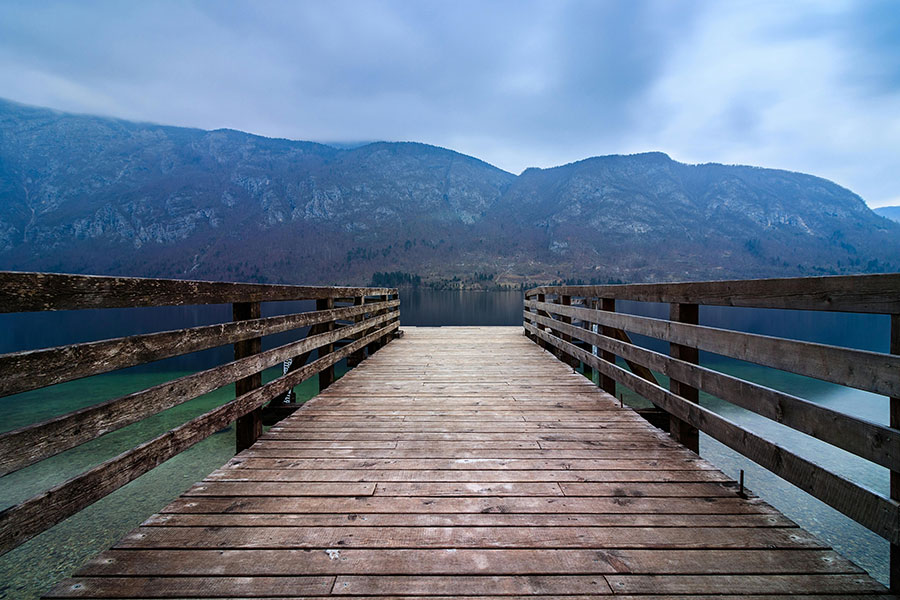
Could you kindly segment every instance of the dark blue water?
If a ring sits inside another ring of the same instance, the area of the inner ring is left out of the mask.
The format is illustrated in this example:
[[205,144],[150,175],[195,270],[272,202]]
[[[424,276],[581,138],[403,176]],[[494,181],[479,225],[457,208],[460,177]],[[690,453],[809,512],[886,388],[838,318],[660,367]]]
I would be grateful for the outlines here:
[[[234,451],[233,430],[215,435],[21,547],[0,558],[0,597],[35,598],[53,583],[114,542],[193,483],[228,460]],[[230,321],[231,305],[75,311],[18,315],[0,315],[0,353]],[[887,542],[706,436],[701,436],[701,454],[735,479],[743,468],[749,488],[885,582],[887,577]],[[12,429],[231,360],[232,347],[222,347],[1,399],[3,414],[0,430]],[[0,508],[13,504],[233,398],[231,385],[0,480]],[[701,307],[701,324],[883,352],[888,350],[889,321],[887,317],[813,312]],[[522,293],[516,292],[401,290],[401,326],[517,325],[522,323]],[[880,423],[888,423],[887,398],[701,352],[701,363]],[[852,480],[885,494],[887,488],[887,470],[704,394],[701,403]],[[668,316],[668,305],[618,302],[618,311],[664,318]],[[263,316],[314,309],[311,302],[263,304]],[[301,330],[264,339],[264,348],[281,345],[306,334]],[[635,342],[662,352],[668,351],[664,343],[634,335]],[[315,379],[298,389],[303,398],[317,393]],[[627,401],[639,406],[642,401],[619,386]],[[265,373],[266,380],[278,375],[277,368]]]

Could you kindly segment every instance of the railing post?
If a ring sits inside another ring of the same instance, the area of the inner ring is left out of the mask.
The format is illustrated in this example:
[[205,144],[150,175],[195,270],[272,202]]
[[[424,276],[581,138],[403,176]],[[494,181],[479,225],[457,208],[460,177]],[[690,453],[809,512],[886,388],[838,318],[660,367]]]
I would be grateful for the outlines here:
[[[560,350],[560,358],[575,369],[577,369],[580,363],[578,359],[564,351]],[[571,296],[567,295],[563,295],[559,297],[559,304],[566,306],[571,306]],[[572,317],[564,315],[559,316],[561,323],[572,324]],[[560,332],[559,335],[563,341],[572,343],[572,336]]]
[[[547,350],[548,346],[547,342],[540,338],[537,338],[538,343],[541,348]],[[546,300],[546,296],[542,293],[537,295],[537,301],[543,304]],[[544,311],[538,309],[536,313],[540,316],[550,316]],[[537,324],[538,329],[542,331],[544,330],[544,325]]]
[[[379,340],[374,340],[367,345],[367,353],[370,358],[380,347]],[[371,311],[366,313],[366,318],[371,318],[379,315],[381,310],[376,308]],[[375,331],[375,327],[371,327],[365,330],[365,335],[369,335]],[[377,306],[378,302],[376,301],[372,306]]]
[[[378,339],[379,344],[379,348],[383,347],[389,343],[390,339],[390,334],[387,334]],[[385,303],[389,301],[393,298],[393,294],[385,294],[381,296],[381,300]],[[383,308],[381,312],[382,314],[386,314],[391,309],[387,308]],[[385,327],[388,323],[383,324]]]
[[[889,581],[890,591],[895,594],[900,594],[900,545],[891,544],[889,562]],[[890,354],[900,354],[900,314],[891,314]],[[892,468],[890,474],[890,496],[892,500],[900,501],[900,469]],[[900,398],[892,397],[890,401],[890,428],[900,429]],[[894,467],[899,467],[898,463],[894,461]]]
[[[590,380],[593,381],[593,371],[591,366],[585,363],[582,363],[583,375]],[[596,300],[587,298],[585,298],[585,308],[590,309],[596,309]],[[593,331],[593,325],[588,321],[582,319],[582,327],[588,331]],[[584,342],[580,345],[588,352],[591,353],[593,348],[592,344]]]
[[534,324],[531,318],[525,315],[525,313],[531,314],[534,311],[530,308],[526,308],[524,303],[528,301],[528,297],[523,294],[523,327],[525,336],[532,341],[536,341],[535,337],[531,334],[525,325],[528,324]]
[[[548,348],[558,359],[564,361],[566,356],[561,349],[557,348],[556,346],[550,345]],[[560,332],[556,330],[551,326],[550,329],[550,333],[555,337],[560,337]],[[557,294],[556,299],[552,302],[558,305],[562,304],[562,299],[561,295]],[[556,316],[552,316],[549,318],[555,319],[560,318],[558,314]]]
[[[699,454],[699,433],[696,428],[670,414],[669,427],[670,435],[677,441],[689,449]],[[691,324],[699,324],[699,308],[697,304],[689,304],[671,303],[670,308],[670,321]],[[699,364],[699,349],[678,344],[670,343],[670,355],[674,358],[694,364]],[[699,403],[699,390],[673,379],[670,382],[670,391],[694,403]]]
[[[258,439],[262,432],[261,409],[256,409],[245,415],[235,420],[236,436],[236,452],[240,452],[248,448]],[[237,321],[261,318],[260,302],[249,302],[247,303],[233,303],[233,320]],[[241,359],[259,353],[261,349],[261,338],[257,337],[234,343],[234,356],[235,360]],[[235,395],[238,397],[261,386],[261,371],[247,377],[235,381]]]
[[[350,354],[347,358],[347,365],[349,369],[357,366],[365,359],[365,349],[364,347]],[[364,304],[365,300],[365,296],[354,297],[354,306],[360,306]],[[365,319],[365,315],[363,313],[362,315],[358,315],[353,319],[354,323],[359,323]],[[360,334],[354,337],[360,338],[364,334]]]
[[[600,372],[598,384],[600,388],[606,392],[614,396],[616,395],[616,380]],[[611,298],[603,298],[599,300],[600,310],[611,312],[615,312],[615,299]],[[600,349],[599,355],[602,360],[615,364],[615,354],[606,350]],[[612,328],[608,326],[601,326],[600,333],[605,336],[612,338],[614,335]]]
[[[333,383],[335,379],[334,372],[334,364],[320,371],[318,376],[319,384],[319,392],[324,390]],[[334,308],[334,298],[325,298],[316,301],[316,310],[326,310]],[[319,348],[317,352],[317,357],[321,358],[333,352],[333,344],[328,344]],[[336,325],[333,320],[323,324],[322,333],[333,331]]]

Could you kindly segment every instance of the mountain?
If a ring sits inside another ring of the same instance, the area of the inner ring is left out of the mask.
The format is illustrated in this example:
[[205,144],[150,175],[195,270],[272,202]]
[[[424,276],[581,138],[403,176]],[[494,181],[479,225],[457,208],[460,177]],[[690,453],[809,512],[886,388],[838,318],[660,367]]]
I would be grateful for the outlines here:
[[900,206],[886,206],[882,207],[873,209],[875,213],[892,220],[900,223]]
[[827,180],[799,173],[739,166],[682,164],[661,153],[598,157],[550,169],[529,169],[517,176],[451,150],[415,143],[372,143],[345,147],[261,137],[230,130],[207,131],[68,114],[0,100],[0,269],[313,283],[367,283],[377,271],[417,274],[426,282],[516,284],[568,277],[598,281],[640,281],[840,273],[897,270],[900,260],[900,226],[871,212],[857,195]]
[[502,198],[514,230],[531,231],[547,250],[544,261],[552,263],[553,253],[562,265],[597,265],[599,273],[630,281],[815,274],[894,270],[900,263],[900,228],[874,214],[857,195],[827,180],[808,175],[778,170],[716,164],[688,165],[674,161],[661,152],[636,155],[597,157],[551,169],[528,169],[517,179]]

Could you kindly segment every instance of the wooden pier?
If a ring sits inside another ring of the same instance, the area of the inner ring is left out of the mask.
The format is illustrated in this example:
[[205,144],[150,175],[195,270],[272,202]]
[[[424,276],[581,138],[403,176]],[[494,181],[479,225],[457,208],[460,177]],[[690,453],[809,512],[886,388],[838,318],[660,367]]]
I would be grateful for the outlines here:
[[[236,430],[236,456],[46,594],[55,598],[316,598],[339,595],[372,598],[468,597],[777,598],[896,597],[867,574],[698,456],[701,431],[862,524],[889,542],[890,591],[900,591],[900,274],[694,283],[540,287],[525,292],[522,327],[404,328],[400,337],[400,296],[395,288],[316,287],[0,272],[0,313],[214,304],[231,304],[233,321],[0,355],[0,397],[231,344],[235,360],[0,434],[0,478],[233,383],[235,398],[0,512],[0,554],[17,547],[233,422]],[[878,352],[711,327],[699,319],[702,306],[883,314],[890,349]],[[889,408],[890,422],[877,423],[712,369],[699,361],[701,350],[865,391]],[[890,475],[889,489],[871,490],[718,414],[699,402],[704,392],[867,460]],[[653,403],[654,412],[638,414],[615,398],[623,387]],[[629,303],[668,303],[668,319],[628,314]],[[316,377],[320,394],[301,405],[291,393],[296,385]],[[666,342],[668,354],[631,342],[634,334]],[[351,370],[335,382],[335,365],[344,359]],[[261,376],[267,368],[279,371],[264,384]]]
[[802,594],[834,598],[887,592],[880,584],[759,499],[742,499],[734,482],[526,338],[521,327],[404,328],[405,335],[363,363],[140,527],[51,591],[48,596],[69,598],[404,596],[689,597]]

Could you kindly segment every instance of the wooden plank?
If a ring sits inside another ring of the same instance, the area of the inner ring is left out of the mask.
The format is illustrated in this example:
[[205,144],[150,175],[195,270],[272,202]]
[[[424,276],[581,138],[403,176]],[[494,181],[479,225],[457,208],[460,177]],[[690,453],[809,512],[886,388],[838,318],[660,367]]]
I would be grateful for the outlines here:
[[737,487],[733,482],[729,484],[720,483],[696,482],[663,483],[645,482],[634,483],[630,482],[616,482],[612,483],[602,482],[589,483],[581,482],[574,483],[560,482],[559,486],[567,497],[579,496],[600,497],[604,496],[627,497],[727,497],[737,495]]
[[461,527],[569,527],[576,528],[589,527],[616,528],[639,527],[691,528],[700,527],[737,528],[796,528],[795,524],[785,517],[775,513],[745,514],[683,514],[677,513],[653,514],[610,513],[590,514],[570,513],[566,514],[552,513],[548,514],[534,513],[515,514],[507,513],[448,513],[426,514],[390,513],[349,514],[339,513],[312,514],[302,513],[272,514],[259,514],[205,513],[193,514],[170,513],[154,515],[143,523],[142,527],[196,527],[211,528],[226,527],[243,528],[266,527],[290,528],[295,527]]
[[375,492],[377,484],[370,482],[305,482],[301,485],[269,482],[226,482],[204,481],[193,486],[182,495],[186,497],[198,496],[237,497],[246,496],[252,493],[256,496],[297,497],[304,496],[364,496],[371,495]]
[[120,308],[169,305],[219,304],[243,302],[261,302],[361,296],[398,293],[395,288],[324,287],[199,281],[191,280],[155,279],[45,273],[1,271],[0,276],[0,312],[20,312],[98,308]]
[[[233,322],[70,345],[46,349],[24,351],[0,355],[0,397],[107,372],[267,335],[283,332],[340,318],[361,314],[363,310],[354,306],[332,310],[250,319]],[[391,306],[398,306],[400,302],[394,301]]]
[[612,419],[608,422],[597,419],[588,419],[577,421],[536,421],[526,422],[518,415],[507,420],[501,417],[491,420],[473,421],[448,419],[444,421],[405,421],[401,418],[387,419],[358,419],[351,417],[328,419],[304,419],[274,426],[267,431],[273,434],[280,433],[289,434],[306,432],[313,424],[318,433],[333,432],[358,433],[362,432],[397,433],[407,432],[416,434],[425,433],[501,433],[510,434],[569,433],[626,432],[637,429],[643,431],[643,423],[630,419]]
[[[524,577],[508,576],[491,577],[479,576],[364,576],[337,576],[334,588],[334,594],[391,594],[406,596],[419,593],[424,596],[486,594],[505,596],[516,594],[589,594],[593,597],[612,594],[619,598],[622,593],[650,594],[657,600],[661,599],[660,593],[676,594],[683,599],[687,593],[692,598],[710,598],[710,595],[697,595],[711,592],[733,598],[738,594],[752,594],[754,599],[771,600],[772,596],[759,596],[759,592],[764,590],[796,598],[795,593],[811,593],[820,598],[822,592],[863,594],[876,593],[882,589],[870,578],[854,575],[835,575],[819,576],[797,575],[759,576],[752,575],[687,577],[683,576],[580,576],[576,575]],[[832,598],[847,598],[843,596],[826,594]]]
[[613,594],[604,576],[503,576],[487,578],[482,576],[363,576],[341,576],[336,579],[333,593],[337,595],[375,595],[392,594],[406,596],[417,594],[429,596],[439,595],[456,596],[482,594],[496,596],[547,594],[588,594],[592,596]]
[[[179,378],[147,389],[81,409],[38,423],[0,434],[0,475],[12,472],[138,421],[146,417],[200,396],[241,378],[266,369],[298,354],[335,339],[342,332],[331,332],[307,338],[204,371]],[[389,319],[390,313],[348,328],[347,332],[358,332],[373,325],[380,325]]]
[[386,496],[484,496],[563,496],[558,483],[409,483],[381,482],[376,485],[375,495]]
[[[823,468],[810,460],[803,458],[768,440],[737,425],[709,410],[684,400],[665,389],[654,385],[617,366],[601,361],[568,343],[571,351],[582,352],[584,360],[593,361],[595,366],[629,387],[661,408],[692,424],[702,431],[826,503],[893,543],[900,543],[900,505],[897,501],[880,496]],[[557,338],[553,338],[544,332],[533,329],[552,344],[566,344]]]
[[888,396],[900,396],[900,356],[741,332],[618,313],[613,314],[577,307],[565,307],[544,303],[543,307],[551,312],[564,313],[635,333],[762,365]]
[[892,314],[900,313],[900,274],[860,275],[816,277],[644,284],[581,286],[547,286],[530,289],[525,294],[526,299],[542,294],[566,294],[576,297],[604,297],[645,302],[703,304],[708,305],[844,312]]
[[688,482],[731,481],[716,470],[672,470],[654,469],[634,471],[624,470],[597,471],[567,470],[548,470],[536,471],[514,470],[403,470],[396,469],[382,470],[371,468],[351,470],[339,469],[241,469],[229,468],[216,471],[206,476],[205,481],[297,482],[318,481],[398,482],[510,483],[519,482],[529,483],[540,482]]
[[715,467],[703,460],[679,458],[667,459],[569,459],[561,460],[513,459],[344,459],[334,457],[326,461],[298,458],[281,459],[275,458],[246,458],[246,454],[229,461],[222,471],[239,475],[242,471],[255,470],[275,470],[279,472],[304,470],[365,471],[369,470],[438,471],[464,470],[469,473],[482,470],[525,471],[529,472],[550,471],[558,473],[563,470],[582,471],[623,471],[627,472],[661,470],[665,471],[682,470],[716,471]]
[[[333,364],[377,336],[383,335],[382,330],[378,331],[308,365],[303,369],[270,382],[128,451],[17,505],[0,511],[0,553],[6,552],[96,501],[219,430],[235,419],[262,405],[273,397],[283,393],[327,364]],[[395,323],[383,328],[389,330],[397,327]]]
[[56,586],[46,594],[44,598],[162,598],[185,597],[210,598],[267,598],[275,596],[293,597],[306,596],[329,596],[333,587],[335,578],[331,576],[246,577],[238,576],[205,576],[201,577],[81,577],[68,580]]
[[548,513],[563,514],[690,514],[734,514],[741,515],[771,513],[774,509],[755,499],[743,499],[736,496],[696,498],[660,497],[653,498],[631,497],[563,497],[389,497],[377,496],[357,498],[271,497],[252,495],[241,497],[184,497],[177,499],[163,510],[164,513],[292,514],[385,514],[392,513],[412,515],[419,514],[471,513],[484,514]]
[[427,549],[432,548],[600,548],[712,549],[823,548],[823,544],[800,528],[633,527],[497,527],[378,527],[270,527],[258,525],[253,527],[142,527],[130,533],[116,545],[116,549],[166,549],[341,548]]
[[518,448],[471,450],[471,444],[461,446],[435,448],[431,445],[415,448],[396,448],[392,442],[354,442],[337,443],[321,442],[316,446],[310,446],[308,442],[299,447],[293,447],[289,444],[267,445],[264,440],[240,455],[246,457],[289,458],[340,458],[344,459],[355,458],[368,460],[401,458],[406,459],[464,459],[475,460],[498,459],[562,459],[571,460],[588,458],[605,459],[648,459],[697,458],[687,450],[676,446],[659,448],[645,445],[630,448],[585,446],[574,448],[552,449],[540,448],[522,449]]
[[843,574],[813,575],[802,574],[768,575],[665,576],[616,574],[606,578],[615,593],[640,594],[657,594],[661,593],[682,594],[714,593],[735,595],[742,594],[774,593],[781,594],[811,594],[828,593],[863,594],[883,592],[884,588],[873,579],[864,575],[847,575]]
[[422,432],[362,431],[293,429],[266,433],[262,439],[274,442],[301,440],[364,441],[396,441],[475,442],[523,442],[533,446],[534,441],[601,441],[635,443],[634,431],[617,429],[597,430],[575,430],[511,432]]
[[621,571],[652,574],[720,574],[839,573],[858,574],[862,571],[832,551],[816,549],[721,550],[653,550],[625,549],[612,552],[595,549],[459,549],[449,552],[445,549],[395,549],[388,552],[375,549],[309,549],[134,550],[110,550],[87,562],[78,576],[199,576],[241,574],[246,576],[349,575],[532,575],[569,573],[590,574],[613,574]]
[[[396,446],[397,449],[422,449],[427,448],[438,452],[442,449],[453,450],[459,450],[469,448],[473,445],[471,441],[457,442],[413,441],[399,440]],[[537,449],[541,448],[541,444],[536,441],[485,441],[478,444],[478,446],[487,449]],[[616,446],[619,447],[625,443],[623,442]],[[305,442],[293,442],[302,444]],[[284,442],[289,444],[292,442]]]

